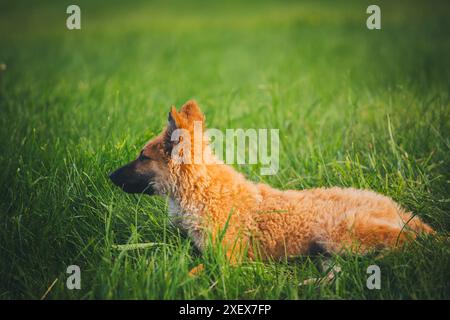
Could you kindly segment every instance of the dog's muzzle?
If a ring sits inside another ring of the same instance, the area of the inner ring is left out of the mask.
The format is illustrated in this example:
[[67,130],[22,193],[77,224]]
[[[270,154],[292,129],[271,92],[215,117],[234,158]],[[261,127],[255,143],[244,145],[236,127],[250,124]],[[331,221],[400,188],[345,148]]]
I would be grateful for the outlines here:
[[155,192],[151,186],[152,176],[136,172],[133,162],[118,169],[110,174],[109,177],[114,184],[119,187],[124,191],[128,193],[143,193],[151,195]]

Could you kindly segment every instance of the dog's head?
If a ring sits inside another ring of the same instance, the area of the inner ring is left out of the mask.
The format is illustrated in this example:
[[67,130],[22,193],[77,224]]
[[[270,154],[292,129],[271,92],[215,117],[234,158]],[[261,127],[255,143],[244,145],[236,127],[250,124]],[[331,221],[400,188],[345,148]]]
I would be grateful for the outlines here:
[[173,134],[178,128],[193,133],[195,121],[204,122],[204,116],[195,101],[188,101],[179,112],[173,106],[169,114],[167,127],[159,135],[148,142],[143,148],[136,159],[113,172],[109,176],[113,183],[121,188],[128,193],[142,193],[150,195],[156,194],[161,195],[166,195],[169,182],[171,181],[171,171],[174,165],[172,152],[176,144],[182,142],[183,136],[174,139]]

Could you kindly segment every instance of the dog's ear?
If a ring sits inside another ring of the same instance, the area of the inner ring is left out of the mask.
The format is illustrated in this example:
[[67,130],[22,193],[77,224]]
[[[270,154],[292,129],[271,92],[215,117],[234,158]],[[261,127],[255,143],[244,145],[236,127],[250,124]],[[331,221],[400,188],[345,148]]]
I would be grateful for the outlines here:
[[172,107],[168,117],[168,123],[165,134],[164,139],[164,145],[165,151],[169,154],[171,154],[173,147],[180,141],[173,141],[171,140],[173,132],[178,129],[183,129],[188,131],[193,136],[195,122],[202,122],[202,128],[205,118],[197,103],[193,100],[190,100],[181,107],[180,112],[178,112],[174,106]]
[[183,128],[186,124],[186,120],[184,118],[181,114],[177,112],[176,108],[172,105],[170,112],[169,110],[168,118],[168,122],[164,137],[164,148],[167,153],[170,154],[174,145],[176,142],[171,140],[172,135],[175,130]]
[[171,134],[175,130],[181,128],[185,125],[185,120],[181,114],[177,112],[175,106],[172,106],[170,112],[169,110],[168,118],[167,131],[170,131]]
[[[204,115],[195,100],[190,100],[184,104],[181,108],[180,110],[180,114],[184,116],[187,121],[187,123],[189,126],[193,124],[194,121],[199,121],[203,123],[205,119]],[[189,129],[191,128],[187,128],[185,129]]]

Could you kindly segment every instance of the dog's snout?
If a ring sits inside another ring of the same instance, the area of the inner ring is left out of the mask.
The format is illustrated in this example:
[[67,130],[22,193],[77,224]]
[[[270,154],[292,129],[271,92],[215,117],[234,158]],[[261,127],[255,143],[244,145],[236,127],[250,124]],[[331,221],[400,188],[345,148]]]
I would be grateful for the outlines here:
[[117,169],[116,171],[112,171],[114,172],[109,173],[109,177],[112,182],[116,185],[120,186],[120,182],[118,176],[119,176],[118,171]]
[[153,194],[153,190],[150,185],[151,181],[151,174],[143,174],[139,172],[136,172],[134,163],[131,163],[120,168],[109,174],[109,178],[113,183],[124,191],[128,193],[145,193],[150,195]]

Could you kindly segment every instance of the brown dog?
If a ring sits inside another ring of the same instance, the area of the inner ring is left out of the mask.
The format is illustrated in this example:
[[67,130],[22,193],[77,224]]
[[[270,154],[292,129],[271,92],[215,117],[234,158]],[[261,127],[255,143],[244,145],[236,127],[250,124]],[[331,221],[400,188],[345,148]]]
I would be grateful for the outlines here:
[[348,188],[324,188],[296,191],[292,190],[281,191],[264,184],[255,184],[226,164],[197,163],[192,164],[175,162],[173,158],[173,149],[183,140],[173,141],[172,134],[176,129],[183,129],[193,133],[195,120],[204,123],[204,116],[195,101],[189,101],[178,112],[173,106],[170,112],[167,128],[158,136],[147,143],[137,159],[112,173],[109,178],[126,192],[166,196],[169,200],[169,212],[175,224],[188,233],[200,250],[205,248],[209,236],[215,241],[220,243],[232,262],[237,262],[245,253],[251,258],[281,258],[307,254],[314,250],[319,249],[329,253],[337,253],[349,249],[361,254],[373,249],[382,248],[392,248],[414,238],[417,232],[433,233],[432,229],[418,218],[407,212],[389,198],[371,191]]

